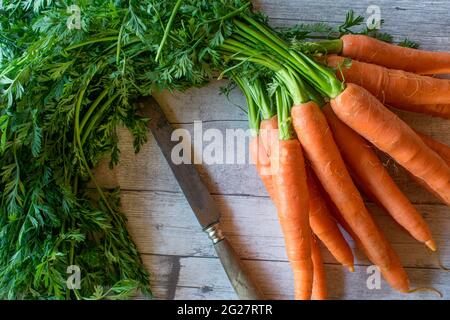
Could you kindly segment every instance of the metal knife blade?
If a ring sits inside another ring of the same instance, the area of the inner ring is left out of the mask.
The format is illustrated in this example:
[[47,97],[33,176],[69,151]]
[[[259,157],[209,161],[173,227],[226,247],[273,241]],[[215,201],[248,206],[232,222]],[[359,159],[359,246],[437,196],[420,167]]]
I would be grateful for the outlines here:
[[206,229],[210,226],[218,222],[220,218],[220,212],[205,185],[204,185],[198,172],[193,164],[187,164],[175,165],[171,158],[171,154],[174,147],[178,142],[171,140],[173,129],[160,107],[154,98],[150,97],[141,100],[137,103],[142,105],[143,115],[151,119],[149,126],[158,145],[161,150],[188,202],[195,214],[202,228]]
[[212,241],[217,254],[226,273],[235,291],[240,299],[247,300],[262,300],[264,297],[257,285],[253,282],[249,272],[244,267],[238,255],[221,231],[219,220],[220,220],[220,212],[198,173],[193,164],[187,164],[175,165],[171,158],[172,151],[176,143],[171,140],[173,129],[166,118],[158,103],[151,97],[146,97],[137,102],[141,109],[143,114],[150,119],[149,125],[154,137],[169,165],[195,215],[203,229]]

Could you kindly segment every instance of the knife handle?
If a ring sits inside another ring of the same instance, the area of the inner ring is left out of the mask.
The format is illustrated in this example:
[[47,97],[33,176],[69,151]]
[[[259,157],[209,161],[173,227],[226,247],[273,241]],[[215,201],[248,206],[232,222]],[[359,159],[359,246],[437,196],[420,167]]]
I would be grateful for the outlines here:
[[227,239],[223,235],[220,228],[219,223],[217,223],[205,229],[205,231],[213,242],[215,249],[220,260],[233,287],[240,300],[264,300],[264,296],[256,285],[252,280],[249,274],[245,269],[239,257]]

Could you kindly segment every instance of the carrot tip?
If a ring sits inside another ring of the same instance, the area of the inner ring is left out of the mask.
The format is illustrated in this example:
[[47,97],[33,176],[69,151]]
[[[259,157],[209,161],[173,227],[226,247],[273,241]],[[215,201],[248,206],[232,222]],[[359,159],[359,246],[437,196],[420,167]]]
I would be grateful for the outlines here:
[[353,272],[351,273],[355,272],[355,269],[353,265],[348,265],[350,266],[346,266],[350,272]]
[[425,244],[425,245],[433,251],[436,251],[437,250],[437,246],[434,240],[428,240],[430,241],[426,241]]

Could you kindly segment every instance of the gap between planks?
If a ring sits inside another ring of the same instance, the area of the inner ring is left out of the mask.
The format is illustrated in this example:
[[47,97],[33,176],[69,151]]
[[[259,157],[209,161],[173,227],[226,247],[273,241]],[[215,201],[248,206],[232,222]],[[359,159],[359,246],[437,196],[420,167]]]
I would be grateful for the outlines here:
[[[178,299],[237,299],[218,258],[181,257],[169,257],[161,255],[142,255],[143,261],[152,273],[152,285],[155,290],[156,298],[163,299],[173,298]],[[428,292],[405,295],[392,290],[382,279],[379,290],[369,290],[366,284],[368,276],[366,272],[366,266],[356,266],[356,273],[349,273],[340,265],[326,264],[325,268],[327,272],[328,289],[330,299],[419,299],[439,299],[436,295]],[[244,266],[251,268],[255,281],[269,299],[292,299],[293,285],[291,271],[288,262],[260,261],[243,260]],[[448,284],[450,277],[449,273],[441,273],[436,270],[429,270],[412,269],[408,270],[413,287],[423,287],[432,285],[444,294],[444,298],[448,298],[450,291]],[[174,258],[179,260],[179,267],[176,280],[170,273],[173,268],[171,264]],[[346,290],[346,286],[352,288],[352,290]],[[278,270],[274,274],[272,270]]]

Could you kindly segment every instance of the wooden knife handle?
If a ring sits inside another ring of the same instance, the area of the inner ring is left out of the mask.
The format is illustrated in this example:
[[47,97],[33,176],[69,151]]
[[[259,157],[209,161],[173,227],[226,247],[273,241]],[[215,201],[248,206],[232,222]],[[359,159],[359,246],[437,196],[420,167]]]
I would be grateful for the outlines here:
[[219,224],[218,223],[205,230],[213,241],[216,252],[236,293],[241,300],[264,300],[264,296],[251,278],[249,273],[245,268],[238,255],[229,242],[222,234],[219,228]]

